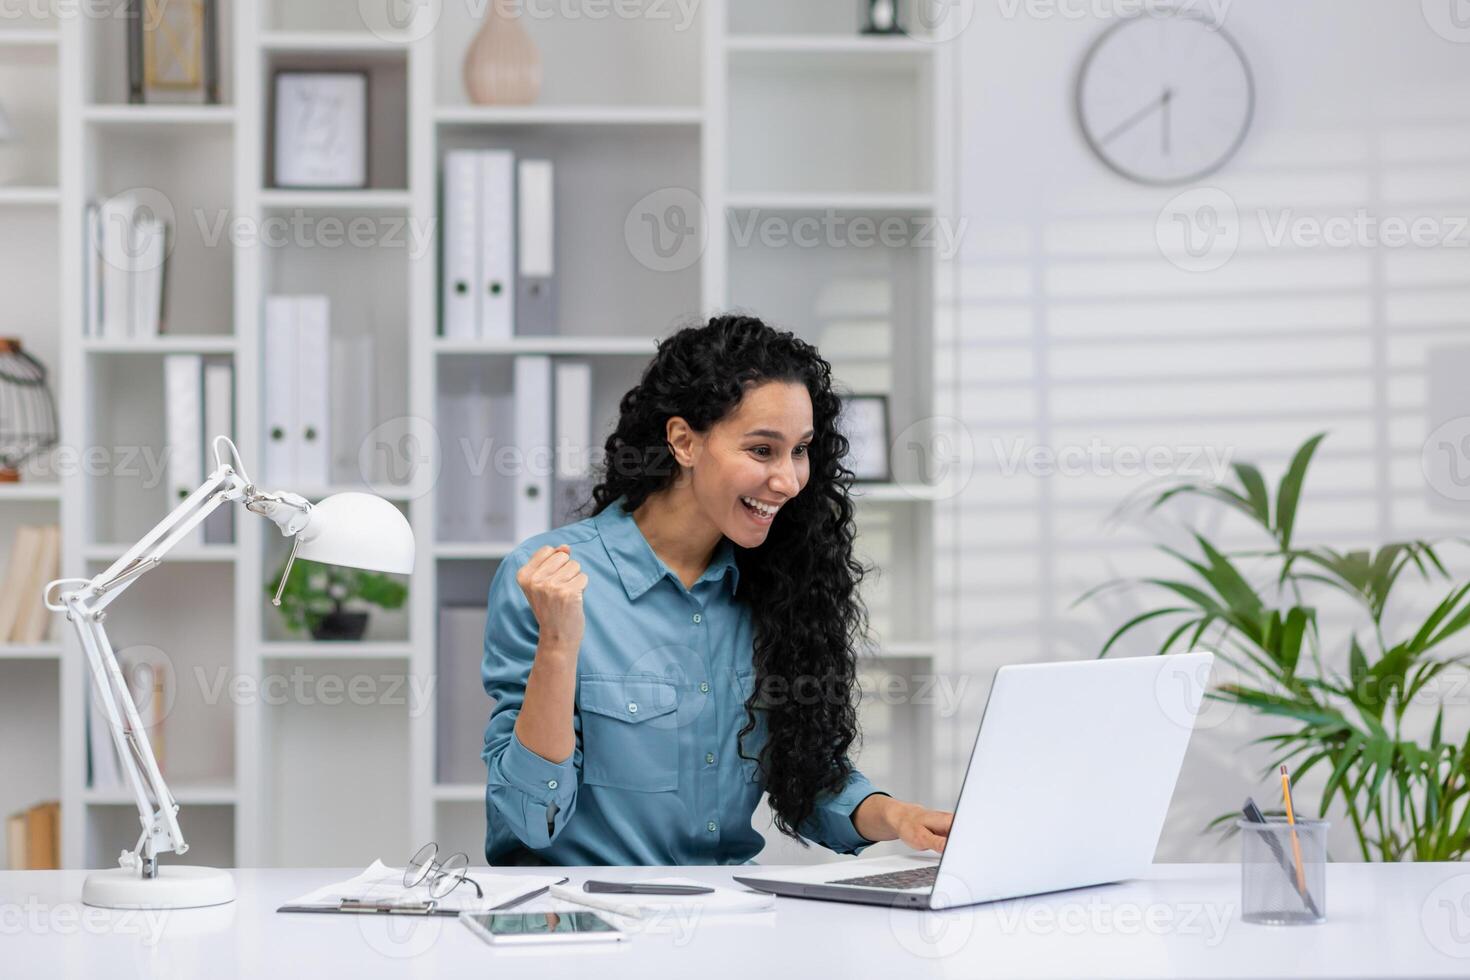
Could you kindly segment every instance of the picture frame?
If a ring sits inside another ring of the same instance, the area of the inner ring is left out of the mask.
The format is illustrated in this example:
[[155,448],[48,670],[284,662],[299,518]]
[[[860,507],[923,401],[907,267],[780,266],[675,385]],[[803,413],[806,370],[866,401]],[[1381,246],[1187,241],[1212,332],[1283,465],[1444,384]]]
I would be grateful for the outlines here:
[[272,85],[273,101],[273,186],[278,188],[341,189],[363,189],[368,186],[369,90],[368,72],[360,70],[318,70],[282,68],[275,72]]
[[843,399],[839,428],[849,441],[849,452],[843,463],[854,473],[855,481],[861,483],[883,483],[892,481],[892,471],[889,450],[891,443],[891,430],[887,395],[853,395]]
[[138,104],[155,101],[165,104],[192,104],[196,98],[202,104],[220,104],[219,22],[219,0],[127,0],[127,58],[129,103]]

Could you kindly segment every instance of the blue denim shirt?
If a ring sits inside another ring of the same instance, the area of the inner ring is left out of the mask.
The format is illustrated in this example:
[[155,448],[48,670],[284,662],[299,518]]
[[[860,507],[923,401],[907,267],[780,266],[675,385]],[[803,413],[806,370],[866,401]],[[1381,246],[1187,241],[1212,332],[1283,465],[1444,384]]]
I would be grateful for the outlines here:
[[[501,563],[489,591],[482,680],[495,705],[485,735],[483,756],[488,768],[486,858],[493,866],[528,850],[544,862],[561,865],[700,865],[748,863],[765,844],[751,821],[762,791],[757,764],[737,752],[737,735],[745,722],[744,702],[754,688],[752,615],[736,594],[738,575],[733,543],[723,539],[706,571],[690,589],[659,559],[619,501],[592,518],[528,539]],[[514,733],[538,639],[538,624],[515,575],[539,547],[566,543],[590,580],[584,594],[585,631],[578,656],[573,755],[559,764],[526,749]],[[850,814],[863,799],[877,790],[856,770],[840,792],[822,798],[814,814],[798,829],[804,837],[837,852],[855,854],[871,843],[856,832]],[[744,738],[745,755],[755,757],[763,743],[765,725],[757,714],[757,728]]]

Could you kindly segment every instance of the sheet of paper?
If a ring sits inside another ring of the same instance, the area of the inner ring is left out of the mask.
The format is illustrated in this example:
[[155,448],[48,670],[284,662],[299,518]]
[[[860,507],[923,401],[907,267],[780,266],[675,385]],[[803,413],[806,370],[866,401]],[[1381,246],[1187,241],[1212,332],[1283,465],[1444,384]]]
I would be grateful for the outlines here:
[[[389,867],[376,860],[369,868],[354,878],[314,890],[288,903],[294,905],[335,905],[344,897],[369,902],[415,903],[431,900],[427,882],[407,889],[403,884],[403,869]],[[480,884],[484,898],[477,897],[474,887],[462,883],[446,896],[437,900],[437,908],[457,911],[482,912],[560,880],[560,876],[528,875],[511,875],[473,870],[468,876]]]
[[[756,912],[774,909],[776,902],[776,895],[730,888],[715,887],[715,892],[690,895],[639,895],[619,893],[587,893],[578,885],[554,885],[550,890],[550,895],[565,901],[637,918],[642,914],[670,909],[693,908],[707,914]],[[710,885],[693,879],[677,877],[663,877],[650,879],[637,879],[640,884]]]

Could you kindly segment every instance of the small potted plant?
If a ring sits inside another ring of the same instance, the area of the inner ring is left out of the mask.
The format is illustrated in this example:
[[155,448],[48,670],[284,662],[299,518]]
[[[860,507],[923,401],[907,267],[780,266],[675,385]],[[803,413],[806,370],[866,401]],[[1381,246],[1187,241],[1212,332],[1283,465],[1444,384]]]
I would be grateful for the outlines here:
[[[344,608],[346,603],[354,599],[387,609],[401,609],[407,595],[406,586],[381,573],[297,560],[281,597],[280,612],[289,631],[296,634],[307,628],[315,640],[324,641],[357,641],[365,634],[369,618],[369,611],[350,611]],[[273,597],[285,563],[265,586],[265,592]]]

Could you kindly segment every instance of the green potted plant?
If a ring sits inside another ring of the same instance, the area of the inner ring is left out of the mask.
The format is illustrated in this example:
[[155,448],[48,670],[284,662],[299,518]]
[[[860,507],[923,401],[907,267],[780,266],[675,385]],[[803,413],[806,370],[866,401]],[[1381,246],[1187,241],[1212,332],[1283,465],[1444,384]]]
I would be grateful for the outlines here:
[[[353,641],[362,639],[367,627],[370,612],[359,610],[346,610],[345,603],[356,600],[387,609],[401,609],[407,595],[407,587],[384,574],[297,559],[282,595],[279,610],[288,629],[293,633],[309,630],[314,639],[325,641]],[[263,590],[272,598],[285,567],[284,562]]]
[[[1281,721],[1283,729],[1255,740],[1275,750],[1266,774],[1289,762],[1297,779],[1320,766],[1327,775],[1318,805],[1322,816],[1340,799],[1364,860],[1461,861],[1470,849],[1470,732],[1446,732],[1444,705],[1435,690],[1450,669],[1465,667],[1467,655],[1448,650],[1470,624],[1470,583],[1455,582],[1436,550],[1444,545],[1420,540],[1383,545],[1374,551],[1298,545],[1293,535],[1303,483],[1323,433],[1310,438],[1295,453],[1272,498],[1258,467],[1234,463],[1232,482],[1179,484],[1142,498],[1149,513],[1182,496],[1202,499],[1245,516],[1261,533],[1261,548],[1227,552],[1196,531],[1189,532],[1198,554],[1160,544],[1159,549],[1179,570],[1179,576],[1110,581],[1085,594],[1078,603],[1117,587],[1160,595],[1162,602],[1121,624],[1102,646],[1100,657],[1142,624],[1158,620],[1171,626],[1157,653],[1188,650],[1199,644],[1215,650],[1236,676],[1207,695]],[[1434,601],[1428,616],[1384,615],[1403,581],[1431,590]],[[1311,599],[1325,591],[1347,596],[1362,613],[1350,621],[1321,622]]]

